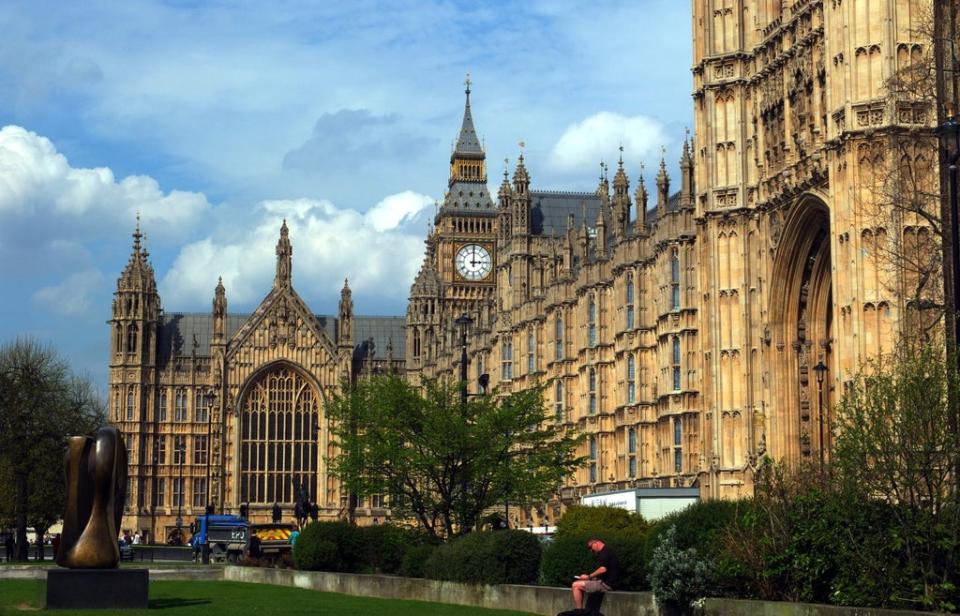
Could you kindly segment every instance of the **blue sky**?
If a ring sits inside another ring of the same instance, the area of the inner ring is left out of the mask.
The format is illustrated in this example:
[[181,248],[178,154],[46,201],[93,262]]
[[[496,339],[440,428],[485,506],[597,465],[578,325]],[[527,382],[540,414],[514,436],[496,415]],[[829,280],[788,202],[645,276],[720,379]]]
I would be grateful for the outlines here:
[[692,123],[690,5],[682,0],[503,2],[58,2],[33,0],[0,2],[0,247],[0,341],[28,334],[58,346],[76,368],[105,385],[110,303],[117,278],[129,254],[135,217],[139,210],[166,312],[208,310],[218,275],[223,276],[231,313],[251,311],[269,289],[280,219],[288,218],[294,250],[294,285],[318,314],[334,312],[344,276],[350,277],[358,314],[403,314],[409,285],[421,260],[427,220],[446,185],[450,148],[462,117],[464,76],[471,73],[474,120],[485,145],[494,193],[507,157],[512,168],[522,140],[534,188],[593,190],[602,159],[613,165],[622,142],[628,174],[634,183],[642,162],[653,169],[664,145],[674,177],[685,127]]

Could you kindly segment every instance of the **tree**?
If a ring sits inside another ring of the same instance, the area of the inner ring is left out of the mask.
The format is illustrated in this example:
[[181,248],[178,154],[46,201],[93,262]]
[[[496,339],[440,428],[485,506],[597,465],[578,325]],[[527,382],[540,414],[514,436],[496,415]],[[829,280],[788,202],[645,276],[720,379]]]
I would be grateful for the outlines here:
[[427,380],[422,383],[422,392],[396,376],[375,377],[353,386],[345,385],[328,409],[341,454],[329,460],[332,470],[351,494],[362,497],[378,494],[387,496],[393,516],[413,518],[435,537],[468,533],[476,527],[485,509],[509,500],[528,503],[546,498],[556,490],[565,475],[584,463],[574,452],[581,439],[575,434],[565,433],[548,418],[541,387],[497,398],[490,395],[478,396],[461,405],[458,387]]
[[104,405],[87,379],[74,376],[65,362],[52,347],[44,346],[29,337],[0,345],[0,470],[8,474],[13,489],[0,492],[0,511],[12,511],[16,528],[18,560],[27,560],[27,526],[43,532],[62,515],[65,496],[63,459],[67,436],[90,433],[105,421]]
[[954,472],[960,461],[960,444],[955,431],[950,429],[953,409],[949,403],[951,391],[957,391],[957,373],[944,358],[943,345],[911,345],[903,344],[896,355],[868,366],[850,385],[840,405],[838,432],[833,458],[838,480],[845,492],[858,494],[862,500],[877,499],[889,504],[898,528],[897,539],[900,543],[912,578],[921,582],[917,599],[929,607],[951,611],[957,606],[943,603],[956,593],[960,552],[960,508],[957,504],[957,477]]

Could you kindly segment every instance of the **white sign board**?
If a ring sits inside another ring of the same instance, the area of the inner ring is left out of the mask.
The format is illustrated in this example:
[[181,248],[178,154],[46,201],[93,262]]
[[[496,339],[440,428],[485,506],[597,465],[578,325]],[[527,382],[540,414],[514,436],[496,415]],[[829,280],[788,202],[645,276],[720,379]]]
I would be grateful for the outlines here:
[[589,495],[581,497],[581,504],[588,506],[608,506],[615,507],[641,514],[646,520],[654,521],[680,510],[699,500],[699,488],[640,488],[636,489]]
[[620,491],[584,496],[581,499],[581,504],[588,506],[607,506],[619,508],[634,512],[638,511],[637,495],[636,490]]

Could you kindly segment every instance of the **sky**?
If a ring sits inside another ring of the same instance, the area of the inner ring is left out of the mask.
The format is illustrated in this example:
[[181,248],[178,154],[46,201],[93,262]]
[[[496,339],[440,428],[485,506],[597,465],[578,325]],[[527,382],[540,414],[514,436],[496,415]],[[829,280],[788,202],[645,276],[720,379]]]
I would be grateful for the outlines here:
[[494,195],[506,163],[512,171],[522,142],[533,189],[595,190],[602,161],[614,169],[620,148],[633,187],[644,163],[649,187],[663,148],[676,187],[681,144],[692,121],[690,3],[684,0],[578,1],[261,2],[237,0],[98,1],[6,0],[0,4],[0,306],[0,344],[26,335],[56,347],[77,371],[106,388],[110,308],[116,281],[129,257],[138,212],[165,312],[209,311],[217,279],[222,276],[231,312],[251,312],[271,288],[280,223],[287,219],[293,248],[293,285],[317,314],[335,314],[344,277],[350,280],[357,315],[401,315],[423,253],[427,224],[446,189],[450,153],[463,115],[465,75],[470,74],[473,118],[487,153],[489,179]]

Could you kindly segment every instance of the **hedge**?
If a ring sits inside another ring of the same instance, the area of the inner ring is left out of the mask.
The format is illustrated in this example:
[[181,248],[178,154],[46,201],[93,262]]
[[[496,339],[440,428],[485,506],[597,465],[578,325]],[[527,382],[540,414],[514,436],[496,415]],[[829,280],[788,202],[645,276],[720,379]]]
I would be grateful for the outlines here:
[[425,564],[425,576],[431,579],[480,584],[520,584],[537,582],[541,558],[541,546],[536,536],[520,529],[490,532],[475,532],[453,540],[437,548],[429,557]]
[[621,508],[609,506],[573,506],[567,510],[557,523],[557,536],[561,537],[565,535],[580,535],[592,533],[621,532],[631,535],[643,535],[648,529],[648,522],[640,515]]
[[596,555],[586,545],[588,539],[595,537],[601,539],[613,552],[620,562],[623,576],[617,590],[645,590],[649,588],[647,579],[648,569],[645,555],[646,535],[621,531],[558,535],[545,551],[543,557],[541,581],[545,584],[555,586],[570,586],[573,576],[593,571],[598,567]]
[[390,525],[378,525],[363,527],[354,526],[343,521],[315,522],[307,525],[299,537],[294,548],[294,561],[297,569],[346,572],[397,573],[400,569],[406,554],[412,548],[428,543],[430,539],[424,534],[413,530]]

